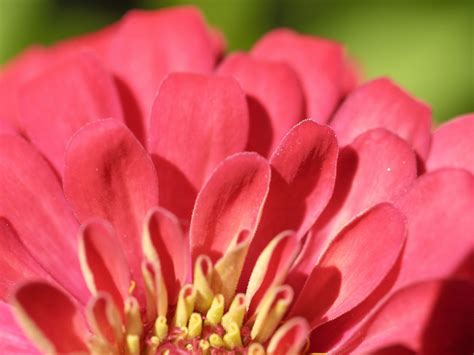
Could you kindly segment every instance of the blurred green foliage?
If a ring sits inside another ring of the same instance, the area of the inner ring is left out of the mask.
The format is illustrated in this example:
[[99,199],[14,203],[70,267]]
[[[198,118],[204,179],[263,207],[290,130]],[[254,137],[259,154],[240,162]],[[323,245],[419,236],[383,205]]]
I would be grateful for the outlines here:
[[264,32],[279,26],[291,27],[299,31],[338,40],[346,45],[350,54],[361,63],[367,78],[385,75],[391,77],[414,94],[431,105],[437,121],[442,121],[463,113],[474,111],[474,1],[457,1],[427,0],[423,1],[395,0],[226,0],[36,0],[0,0],[0,63],[4,63],[15,54],[32,43],[51,43],[57,40],[96,29],[119,18],[127,9],[135,7],[154,8],[180,4],[194,4],[200,7],[211,24],[221,29],[227,37],[229,50],[248,49]]

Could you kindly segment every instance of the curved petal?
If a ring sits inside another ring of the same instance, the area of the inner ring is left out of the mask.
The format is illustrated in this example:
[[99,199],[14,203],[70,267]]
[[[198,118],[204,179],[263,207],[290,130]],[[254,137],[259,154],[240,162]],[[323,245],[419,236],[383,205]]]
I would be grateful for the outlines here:
[[275,333],[271,339],[268,346],[268,353],[271,355],[275,355],[296,354],[303,350],[310,330],[305,318],[295,318],[285,322]]
[[30,139],[42,152],[57,170],[60,174],[63,168],[66,145],[73,134],[85,124],[99,119],[110,118],[122,119],[122,112],[118,94],[111,77],[92,53],[84,52],[71,57],[49,68],[23,86],[20,95],[20,111],[23,128]]
[[120,246],[125,252],[134,280],[140,280],[141,245],[142,229],[146,214],[150,208],[158,204],[158,184],[154,167],[149,156],[134,136],[125,126],[114,120],[102,120],[90,124],[81,129],[71,140],[67,151],[63,182],[65,194],[76,215],[81,223],[91,218],[103,218],[112,224],[117,234]]
[[88,293],[82,278],[79,263],[77,259],[77,245],[76,240],[78,225],[63,195],[59,182],[51,169],[37,151],[25,141],[17,136],[0,136],[0,202],[0,216],[4,217],[15,231],[22,243],[29,252],[48,273],[60,284],[81,301],[85,301]]
[[31,255],[22,243],[11,226],[6,219],[0,217],[0,276],[0,300],[6,300],[15,285],[28,279],[37,278],[48,278],[48,275]]
[[354,338],[336,352],[341,353],[355,352],[360,353],[371,353],[375,350],[396,344],[405,346],[419,353],[428,354],[471,354],[474,350],[473,338],[474,320],[474,283],[458,280],[446,280],[444,281],[433,281],[414,284],[404,288],[393,294],[363,326]]
[[307,111],[310,118],[321,123],[327,122],[337,105],[347,89],[347,66],[343,46],[338,43],[315,37],[301,35],[287,29],[278,29],[268,33],[256,43],[252,49],[251,54],[259,58],[287,63],[296,71],[303,86],[306,97]]
[[[246,263],[245,271],[249,272],[260,254],[268,243],[281,232],[287,230],[295,230],[298,240],[305,234],[325,207],[332,194],[336,175],[336,168],[338,152],[337,142],[333,132],[329,127],[320,125],[310,120],[305,120],[294,127],[286,136],[271,158],[272,172],[272,179],[268,197],[256,236],[253,240]],[[243,278],[248,279],[249,275]]]
[[117,241],[112,228],[106,221],[100,220],[92,220],[82,225],[79,234],[79,257],[83,274],[86,282],[92,294],[96,296],[102,291],[110,295],[115,304],[118,309],[123,309],[124,300],[129,296],[130,278],[130,274],[129,269],[122,251],[117,245]]
[[385,203],[374,207],[350,223],[336,238],[325,253],[321,260],[313,270],[294,305],[290,316],[300,315],[307,319],[312,328],[337,317],[353,308],[365,299],[380,283],[393,266],[399,255],[406,237],[406,222],[401,212],[389,204]]
[[473,210],[473,176],[465,171],[454,169],[445,169],[424,175],[416,181],[403,197],[397,202],[401,210],[406,214],[408,231],[408,236],[403,251],[394,267],[376,290],[361,304],[350,312],[335,320],[325,324],[314,331],[312,337],[318,340],[319,350],[327,351],[335,346],[343,344],[357,332],[358,326],[368,319],[373,313],[376,305],[389,297],[391,293],[407,285],[424,280],[449,276],[455,273],[460,276],[464,276],[462,272],[465,266],[468,270],[468,278],[472,279],[472,257],[474,250],[472,235],[474,235],[472,222]]
[[87,320],[92,332],[103,341],[109,344],[112,349],[118,351],[123,336],[122,323],[119,311],[108,293],[104,293],[100,292],[93,298],[89,302],[86,309],[86,314]]
[[251,317],[265,295],[266,292],[274,287],[282,284],[286,277],[287,273],[299,250],[299,245],[295,234],[290,231],[285,231],[276,236],[267,246],[259,257],[253,268],[245,293],[248,306],[247,316]]
[[14,319],[12,306],[4,302],[0,301],[0,348],[3,354],[7,355],[22,354],[39,355],[39,352],[30,341],[29,339],[24,336],[23,331],[19,327],[15,319]]
[[269,188],[271,172],[267,161],[255,153],[239,153],[223,161],[216,169],[198,195],[191,220],[190,235],[191,250],[193,263],[200,254],[208,255],[214,263],[222,256],[231,244],[236,244],[239,235],[245,230],[251,233],[249,238],[252,237],[260,219],[261,213]]
[[220,162],[229,155],[244,150],[247,141],[248,121],[248,111],[244,94],[235,80],[229,77],[184,73],[170,74],[160,88],[152,112],[149,150],[152,154],[157,170],[159,180],[162,187],[160,204],[188,223],[196,196],[205,181]]
[[330,122],[336,133],[340,145],[347,145],[360,134],[372,128],[383,127],[395,133],[410,143],[422,159],[426,158],[429,152],[431,136],[431,109],[425,104],[413,97],[387,78],[382,78],[373,80],[358,87],[347,97]]
[[457,270],[474,252],[474,225],[473,221],[474,211],[474,176],[466,171],[459,169],[441,169],[420,177],[409,191],[395,203],[407,217],[408,229],[409,234],[401,263],[401,269],[393,289],[397,289],[413,282],[442,277],[446,277]]
[[457,117],[440,126],[433,134],[430,154],[426,163],[428,171],[443,167],[450,167],[465,168],[474,174],[474,114],[469,114]]
[[[136,123],[141,122],[140,135],[148,131],[148,120],[154,98],[161,83],[165,76],[174,71],[210,72],[215,64],[216,58],[213,40],[198,10],[190,7],[182,7],[150,12],[137,10],[128,12],[118,25],[114,36],[111,40],[107,61],[117,76],[120,83],[121,95],[126,104],[125,111],[126,115],[134,114]],[[132,127],[133,132],[137,131],[137,127]]]
[[249,140],[246,150],[255,151],[264,156],[270,156],[281,140],[294,125],[304,118],[305,112],[305,100],[303,91],[296,73],[286,64],[257,59],[242,53],[238,53],[229,56],[222,62],[217,70],[219,74],[231,75],[236,78],[247,95],[247,100],[249,108],[250,122]]
[[162,208],[153,208],[146,216],[142,243],[145,255],[150,262],[159,262],[164,278],[168,295],[171,304],[175,304],[176,298],[181,287],[186,283],[189,270],[189,242],[186,238],[176,217],[166,210]]
[[14,307],[14,313],[18,322],[21,326],[27,335],[38,347],[43,353],[70,353],[87,352],[86,340],[85,325],[72,300],[65,294],[58,289],[45,282],[39,281],[32,281],[22,285],[17,289],[13,295],[12,303]]
[[331,241],[344,226],[356,216],[378,203],[392,200],[406,191],[416,178],[417,174],[417,167],[415,154],[408,144],[403,140],[389,131],[380,128],[368,131],[360,135],[348,146],[340,150],[334,193],[328,205],[312,228],[312,232],[307,238],[303,249],[291,273],[291,283],[295,290],[299,290],[302,286],[305,279]]

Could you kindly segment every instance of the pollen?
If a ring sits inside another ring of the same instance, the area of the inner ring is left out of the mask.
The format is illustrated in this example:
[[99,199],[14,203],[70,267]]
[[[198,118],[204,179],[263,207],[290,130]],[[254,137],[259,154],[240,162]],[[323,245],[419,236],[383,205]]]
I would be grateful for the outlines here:
[[159,254],[145,234],[143,242],[144,256],[141,266],[142,280],[131,282],[121,310],[117,307],[117,302],[110,297],[105,298],[108,307],[104,318],[91,319],[95,325],[90,343],[91,352],[96,355],[106,352],[111,354],[140,355],[187,353],[208,355],[227,352],[258,355],[272,354],[273,339],[282,339],[291,328],[285,318],[293,299],[293,291],[290,286],[279,283],[270,283],[255,296],[262,282],[266,261],[275,247],[275,243],[271,243],[262,254],[261,260],[257,262],[246,293],[237,292],[248,245],[245,245],[245,235],[238,235],[234,244],[214,263],[208,255],[200,255],[195,258],[192,279],[178,289],[168,289]]

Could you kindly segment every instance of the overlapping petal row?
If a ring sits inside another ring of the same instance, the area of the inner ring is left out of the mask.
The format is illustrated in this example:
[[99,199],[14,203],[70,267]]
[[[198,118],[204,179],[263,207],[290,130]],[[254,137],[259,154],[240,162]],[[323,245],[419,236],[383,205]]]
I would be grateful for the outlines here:
[[195,8],[177,8],[154,12],[132,12],[106,30],[47,48],[28,49],[0,74],[0,346],[7,353],[62,353],[82,351],[121,353],[201,352],[205,354],[220,351],[284,354],[307,351],[336,352],[411,351],[429,353],[468,353],[473,351],[474,283],[472,266],[474,251],[474,114],[460,117],[432,131],[430,108],[384,77],[358,85],[358,75],[339,43],[278,29],[263,36],[248,53],[225,54],[221,35],[207,26]]

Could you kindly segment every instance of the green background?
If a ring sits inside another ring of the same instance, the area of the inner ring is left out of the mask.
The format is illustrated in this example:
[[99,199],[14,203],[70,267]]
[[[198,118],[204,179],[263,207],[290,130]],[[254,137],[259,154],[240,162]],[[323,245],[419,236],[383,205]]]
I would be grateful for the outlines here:
[[414,94],[432,106],[436,121],[443,121],[463,113],[474,111],[474,1],[453,1],[367,0],[363,1],[337,0],[137,0],[84,0],[80,1],[62,0],[0,0],[0,63],[4,63],[21,50],[34,42],[47,44],[72,35],[94,30],[119,18],[128,9],[136,7],[153,8],[179,4],[195,4],[201,8],[209,22],[224,31],[228,41],[229,49],[248,49],[262,34],[270,29],[281,26],[290,27],[300,31],[334,39],[346,44],[350,54],[362,64],[366,79],[383,75],[391,77]]

